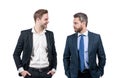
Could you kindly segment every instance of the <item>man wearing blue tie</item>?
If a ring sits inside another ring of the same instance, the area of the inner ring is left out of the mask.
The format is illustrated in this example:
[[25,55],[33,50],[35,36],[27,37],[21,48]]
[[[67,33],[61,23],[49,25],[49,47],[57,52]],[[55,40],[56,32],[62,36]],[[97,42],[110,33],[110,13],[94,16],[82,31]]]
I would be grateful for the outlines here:
[[[106,57],[102,43],[102,42],[101,38],[99,34],[96,34],[87,30],[87,28],[88,18],[86,14],[82,13],[76,13],[74,16],[73,25],[74,23],[74,29],[75,33],[67,37],[66,44],[64,52],[63,58],[65,73],[68,78],[100,78],[98,77],[103,76],[104,72],[104,68],[106,61]],[[98,57],[98,62],[96,61],[97,59]]]

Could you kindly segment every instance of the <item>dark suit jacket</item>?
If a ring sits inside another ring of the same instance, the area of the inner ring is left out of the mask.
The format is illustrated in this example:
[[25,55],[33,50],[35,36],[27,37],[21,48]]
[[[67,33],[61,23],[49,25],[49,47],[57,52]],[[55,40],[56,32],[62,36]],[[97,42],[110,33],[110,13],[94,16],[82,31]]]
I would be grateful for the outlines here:
[[[19,36],[18,43],[17,44],[13,55],[14,59],[17,69],[20,69],[18,68],[22,67],[26,70],[27,70],[29,66],[30,60],[31,55],[33,46],[33,33],[30,31],[33,29],[29,29],[27,30],[21,31],[20,38]],[[55,68],[56,69],[57,62],[57,58],[56,55],[57,57],[56,50],[54,42],[54,36],[53,32],[46,30],[46,34],[45,32],[47,42],[47,46],[48,50],[47,49],[48,55],[48,60],[50,65],[49,66],[50,69]],[[22,59],[20,57],[22,52],[23,52]]]
[[[101,39],[99,34],[91,33],[93,32],[88,32],[88,40],[89,38],[88,42],[89,40],[88,46],[88,50],[89,66],[90,73],[92,77],[93,78],[99,78],[100,75],[101,77],[104,73],[104,68],[106,60],[106,58],[104,50]],[[73,34],[67,37],[66,44],[64,52],[63,58],[65,73],[68,77],[69,78],[78,78],[79,64],[80,64],[79,60],[79,56],[77,46],[77,38],[78,36],[76,32],[75,34]],[[98,62],[97,64],[96,60],[98,56]]]

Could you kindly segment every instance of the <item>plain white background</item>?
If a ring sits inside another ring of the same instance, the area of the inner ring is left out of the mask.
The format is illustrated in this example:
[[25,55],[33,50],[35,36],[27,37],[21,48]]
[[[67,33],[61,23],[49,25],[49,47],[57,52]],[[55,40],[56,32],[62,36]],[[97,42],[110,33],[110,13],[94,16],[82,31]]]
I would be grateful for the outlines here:
[[49,12],[49,18],[50,24],[49,22],[47,30],[48,29],[54,32],[55,42],[57,52],[58,56],[57,55],[58,61],[57,70],[53,78],[67,78],[64,74],[63,61],[63,54],[67,35],[74,33],[73,26],[73,15],[78,12],[83,12],[87,14],[88,16],[88,30],[92,31],[93,32],[98,33],[101,35],[106,55],[107,61],[106,59],[105,73],[103,77],[101,78],[112,78],[116,77],[118,78],[120,77],[119,73],[120,67],[119,59],[120,59],[119,53],[120,54],[119,46],[120,42],[120,37],[119,32],[120,34],[119,27],[120,25],[119,20],[120,16],[119,5],[119,0],[58,0],[9,0],[1,0],[0,3],[0,52],[0,76],[6,78],[20,78],[16,69],[13,59],[13,54],[18,38],[20,34],[20,31],[25,29],[32,28],[34,25],[33,15],[36,10],[43,8],[43,9],[47,9]]

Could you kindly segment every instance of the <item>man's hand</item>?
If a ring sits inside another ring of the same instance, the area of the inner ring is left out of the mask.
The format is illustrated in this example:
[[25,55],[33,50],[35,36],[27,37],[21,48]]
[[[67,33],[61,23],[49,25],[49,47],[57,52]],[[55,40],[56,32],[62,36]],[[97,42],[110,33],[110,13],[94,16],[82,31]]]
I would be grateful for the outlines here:
[[25,70],[21,72],[21,74],[24,78],[26,75],[32,76],[31,75],[27,70],[26,72]]
[[49,74],[54,75],[55,72],[51,70],[46,74]]

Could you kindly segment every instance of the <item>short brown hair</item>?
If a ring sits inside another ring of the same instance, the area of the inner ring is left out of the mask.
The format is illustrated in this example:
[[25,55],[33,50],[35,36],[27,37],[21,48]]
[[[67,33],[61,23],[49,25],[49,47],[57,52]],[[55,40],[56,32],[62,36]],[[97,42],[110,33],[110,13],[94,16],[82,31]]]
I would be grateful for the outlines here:
[[88,18],[86,14],[84,13],[79,12],[79,13],[74,14],[74,18],[77,18],[78,17],[81,22],[85,22],[87,27],[88,22]]
[[48,13],[48,10],[44,9],[41,9],[37,10],[34,14],[34,20],[35,22],[37,18],[40,18],[41,19],[44,14]]

